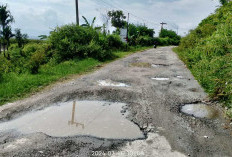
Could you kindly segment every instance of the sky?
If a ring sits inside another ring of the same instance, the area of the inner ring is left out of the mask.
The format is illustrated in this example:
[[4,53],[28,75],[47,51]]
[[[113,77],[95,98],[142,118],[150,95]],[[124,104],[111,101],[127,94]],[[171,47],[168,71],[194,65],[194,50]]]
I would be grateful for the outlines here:
[[[157,36],[161,28],[160,23],[162,22],[166,22],[165,28],[174,30],[183,36],[191,29],[193,29],[205,18],[215,11],[219,4],[218,0],[79,0],[80,24],[84,23],[82,16],[85,16],[90,22],[95,16],[97,19],[95,25],[101,25],[106,22],[105,16],[109,10],[123,10],[126,16],[130,12],[130,17],[129,22],[136,24],[144,24],[154,29]],[[1,0],[0,4],[7,4],[15,20],[12,28],[20,28],[22,32],[28,34],[31,38],[35,38],[41,35],[47,35],[57,26],[61,26],[67,24],[75,23],[76,18],[75,15],[75,0],[11,0]],[[112,26],[108,28],[112,31]]]

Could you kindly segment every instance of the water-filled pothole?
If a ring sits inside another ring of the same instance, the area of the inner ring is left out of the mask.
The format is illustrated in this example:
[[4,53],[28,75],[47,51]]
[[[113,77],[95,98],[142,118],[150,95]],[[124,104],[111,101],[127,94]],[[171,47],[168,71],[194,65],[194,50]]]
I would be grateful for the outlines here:
[[155,68],[162,67],[166,67],[170,65],[162,64],[152,64],[151,67]]
[[143,134],[137,126],[126,118],[126,115],[121,115],[122,108],[126,105],[122,103],[115,103],[100,101],[78,101],[76,102],[68,102],[62,103],[46,108],[42,110],[32,112],[25,115],[17,119],[6,122],[0,124],[0,132],[4,131],[15,130],[25,134],[40,132],[44,133],[50,136],[58,137],[75,136],[92,136],[101,138],[114,139],[135,139],[144,138]]
[[177,77],[177,78],[181,79],[185,78],[183,76],[179,75],[175,77]]
[[138,62],[134,63],[129,64],[134,67],[148,68],[152,67],[151,66],[151,64],[149,63],[141,62]]
[[170,79],[168,78],[160,78],[157,77],[153,78],[150,79],[160,81],[166,81]]
[[129,85],[125,84],[126,83],[114,82],[110,80],[99,80],[98,83],[99,86],[105,86],[120,87],[129,87]]
[[200,118],[208,118],[210,119],[218,117],[218,111],[211,107],[207,105],[203,104],[188,104],[181,107],[181,112],[182,112],[189,115]]

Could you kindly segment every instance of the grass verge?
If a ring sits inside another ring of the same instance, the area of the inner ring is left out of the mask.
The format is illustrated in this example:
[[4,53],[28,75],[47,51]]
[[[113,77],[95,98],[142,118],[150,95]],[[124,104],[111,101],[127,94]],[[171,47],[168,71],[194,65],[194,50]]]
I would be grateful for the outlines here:
[[231,63],[232,58],[232,54],[228,54],[224,56],[215,56],[211,58],[213,59],[208,59],[207,57],[203,57],[196,62],[193,62],[195,63],[188,61],[193,58],[194,58],[192,54],[187,51],[181,51],[178,47],[173,49],[178,55],[181,60],[185,63],[195,78],[204,89],[209,95],[212,101],[217,101],[223,104],[226,109],[226,113],[232,120],[232,61]]
[[0,105],[20,99],[24,98],[28,96],[33,93],[37,92],[41,90],[45,87],[52,84],[57,81],[61,81],[61,80],[70,78],[73,75],[79,75],[92,71],[98,67],[100,65],[102,65],[113,61],[117,59],[122,58],[136,52],[145,50],[150,48],[152,47],[139,47],[137,48],[133,48],[126,52],[118,51],[119,52],[114,52],[115,58],[115,59],[109,61],[103,62],[90,58],[82,60],[74,60],[66,61],[60,64],[52,66],[48,64],[44,65],[39,69],[39,73],[35,75],[29,73],[21,74],[11,73],[3,75],[4,79],[0,84]]

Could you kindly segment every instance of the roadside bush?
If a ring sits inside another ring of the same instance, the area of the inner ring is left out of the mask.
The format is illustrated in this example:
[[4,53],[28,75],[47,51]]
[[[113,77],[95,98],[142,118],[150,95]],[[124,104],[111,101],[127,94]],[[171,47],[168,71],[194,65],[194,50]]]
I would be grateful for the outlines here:
[[159,45],[162,46],[166,46],[170,45],[170,40],[167,36],[166,38],[159,38]]
[[0,67],[0,83],[3,79],[3,69],[1,64]]
[[2,74],[5,73],[13,72],[12,71],[12,63],[4,57],[2,56],[0,56],[0,64],[1,62],[0,66],[0,70]]
[[62,27],[58,27],[53,31],[49,37],[49,41],[51,45],[51,47],[54,51],[55,55],[59,62],[75,58],[86,58],[88,53],[85,52],[86,46],[89,45],[92,40],[98,42],[99,38],[99,34],[94,29],[90,28],[86,28],[75,25],[67,25]]
[[152,37],[146,36],[141,36],[137,38],[136,42],[138,45],[145,46],[150,46],[154,44],[154,41]]
[[108,44],[109,48],[112,49],[121,49],[125,48],[125,44],[121,41],[121,39],[119,35],[109,35],[107,36]]
[[[180,46],[176,49],[179,56],[187,65],[190,69],[195,77],[200,83],[205,90],[211,97],[214,100],[220,101],[224,103],[229,109],[229,111],[232,111],[230,108],[232,108],[232,21],[232,17],[230,16],[232,12],[231,8],[232,6],[232,1],[228,4],[216,10],[216,13],[203,20],[196,29],[191,31],[186,37],[182,38]],[[232,119],[232,112],[228,112]]]
[[36,51],[40,46],[40,44],[34,43],[29,43],[31,44],[26,44],[22,50],[24,56],[29,57],[30,57],[34,54],[33,53],[37,52]]
[[39,70],[40,65],[44,64],[46,59],[45,60],[46,56],[44,52],[44,50],[43,52],[41,48],[40,50],[37,50],[31,57],[28,64],[29,70],[31,74],[37,74]]
[[163,40],[167,40],[167,43],[166,41],[162,41],[164,42],[164,45],[179,45],[181,38],[180,36],[176,34],[177,33],[171,30],[163,29],[162,29],[159,35],[160,38],[166,38]]

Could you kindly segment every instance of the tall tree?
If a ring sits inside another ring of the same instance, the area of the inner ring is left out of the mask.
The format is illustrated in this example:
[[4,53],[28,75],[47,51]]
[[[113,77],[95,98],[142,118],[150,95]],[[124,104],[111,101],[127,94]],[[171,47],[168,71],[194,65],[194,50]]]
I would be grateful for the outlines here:
[[23,47],[24,45],[27,41],[28,35],[26,34],[22,34],[20,29],[15,29],[15,38],[19,48]]
[[9,52],[7,56],[6,56],[5,51],[5,49],[9,50],[8,49],[10,45],[10,37],[11,39],[14,35],[12,32],[12,31],[11,27],[7,25],[3,30],[4,42],[3,41],[4,51],[4,56],[7,57],[9,60],[10,58]]
[[110,16],[112,26],[113,26],[119,29],[121,28],[125,28],[126,24],[126,20],[125,22],[126,17],[123,12],[124,11],[118,10],[114,11],[113,9],[113,11],[109,11],[108,14],[109,18]]
[[220,0],[220,3],[223,5],[227,4],[229,1],[230,0]]
[[0,44],[2,45],[3,43],[4,52],[5,54],[5,46],[7,46],[7,42],[9,45],[8,40],[10,39],[8,39],[11,35],[13,33],[8,32],[12,30],[11,29],[10,25],[13,21],[14,23],[14,19],[13,16],[12,16],[10,11],[7,9],[7,5],[0,5],[0,24],[1,28],[0,28],[2,36],[2,40],[1,40],[2,42]]

